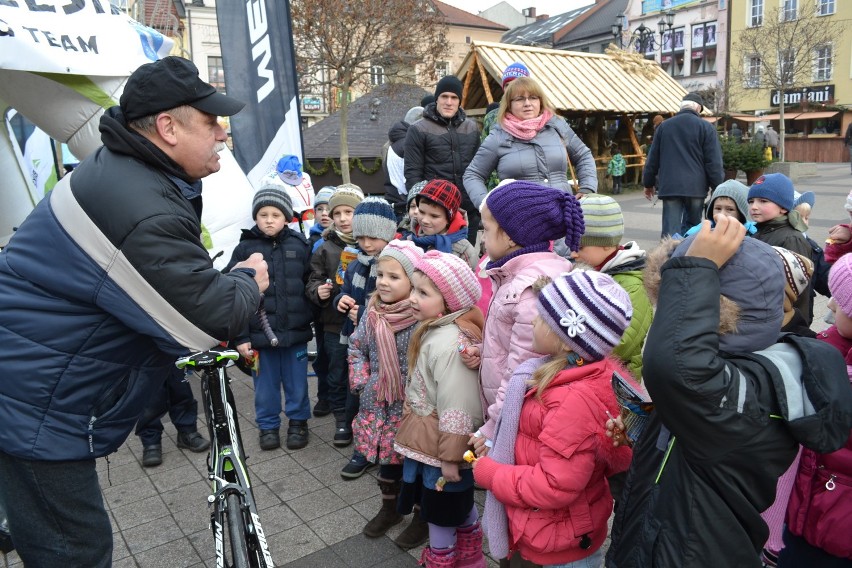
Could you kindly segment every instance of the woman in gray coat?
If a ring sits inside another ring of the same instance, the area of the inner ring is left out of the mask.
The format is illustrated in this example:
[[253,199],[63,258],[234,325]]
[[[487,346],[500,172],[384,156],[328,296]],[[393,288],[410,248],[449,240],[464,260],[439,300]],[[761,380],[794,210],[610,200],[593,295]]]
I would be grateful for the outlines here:
[[492,171],[496,170],[499,178],[534,181],[568,191],[572,190],[568,172],[568,161],[569,157],[576,174],[580,193],[595,193],[597,189],[597,175],[594,159],[590,150],[573,131],[563,118],[557,115],[537,82],[531,78],[520,77],[507,85],[498,112],[497,119],[488,136],[482,143],[464,175],[464,185],[473,203],[479,207],[487,192],[485,183]]

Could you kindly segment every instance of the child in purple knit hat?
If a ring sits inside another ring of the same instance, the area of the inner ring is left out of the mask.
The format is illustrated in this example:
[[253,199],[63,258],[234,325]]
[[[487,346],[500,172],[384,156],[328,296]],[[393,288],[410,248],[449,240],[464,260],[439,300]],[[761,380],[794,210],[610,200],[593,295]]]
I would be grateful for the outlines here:
[[486,252],[490,258],[486,271],[492,283],[493,295],[487,316],[482,346],[472,346],[465,350],[464,359],[472,367],[479,366],[481,386],[488,408],[485,424],[472,437],[471,442],[480,455],[485,454],[493,439],[503,400],[503,393],[515,367],[528,359],[541,356],[533,347],[533,321],[537,314],[535,292],[531,286],[541,275],[553,278],[572,269],[571,262],[551,251],[552,241],[563,239],[570,250],[577,251],[584,228],[583,214],[579,202],[570,193],[528,181],[514,181],[496,188],[488,195],[481,208]]

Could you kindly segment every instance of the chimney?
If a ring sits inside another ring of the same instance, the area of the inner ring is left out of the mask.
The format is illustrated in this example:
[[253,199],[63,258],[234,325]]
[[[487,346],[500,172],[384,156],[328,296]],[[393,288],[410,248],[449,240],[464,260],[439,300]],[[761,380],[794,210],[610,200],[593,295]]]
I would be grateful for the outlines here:
[[549,19],[549,14],[543,14],[536,16],[536,21],[541,21]]
[[524,17],[531,18],[536,18],[536,8],[534,7],[530,7],[522,10],[522,14]]

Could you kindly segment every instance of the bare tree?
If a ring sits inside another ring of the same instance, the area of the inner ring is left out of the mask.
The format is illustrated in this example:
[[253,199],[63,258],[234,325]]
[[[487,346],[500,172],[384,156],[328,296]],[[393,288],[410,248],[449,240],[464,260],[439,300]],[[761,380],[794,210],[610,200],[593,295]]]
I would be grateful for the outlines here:
[[417,78],[431,82],[436,79],[436,63],[448,50],[445,17],[427,0],[292,0],[291,11],[298,70],[303,85],[322,89],[330,95],[329,99],[339,98],[340,131],[340,160],[344,183],[350,182],[347,124],[349,101],[353,89],[365,89],[372,85],[403,80],[413,82]]
[[816,80],[826,80],[817,74],[817,60],[828,58],[828,69],[832,69],[833,55],[843,31],[842,22],[834,17],[820,16],[814,2],[799,2],[799,9],[782,7],[769,9],[761,22],[739,32],[733,40],[733,51],[738,58],[739,68],[731,74],[742,81],[731,81],[731,88],[756,88],[762,90],[778,91],[780,123],[779,134],[779,158],[784,161],[785,115],[785,92],[811,84]]

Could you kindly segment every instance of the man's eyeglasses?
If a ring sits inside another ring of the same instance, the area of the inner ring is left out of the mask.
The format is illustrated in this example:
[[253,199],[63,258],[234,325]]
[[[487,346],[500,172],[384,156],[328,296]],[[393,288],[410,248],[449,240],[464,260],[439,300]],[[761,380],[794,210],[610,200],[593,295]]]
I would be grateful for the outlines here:
[[512,103],[520,103],[522,104],[528,101],[532,103],[536,103],[540,101],[540,96],[531,95],[529,96],[521,96],[510,99]]

